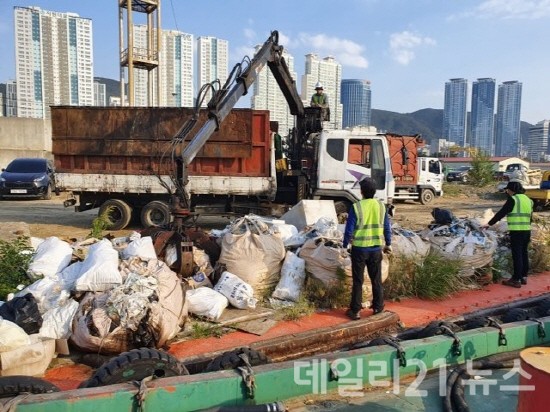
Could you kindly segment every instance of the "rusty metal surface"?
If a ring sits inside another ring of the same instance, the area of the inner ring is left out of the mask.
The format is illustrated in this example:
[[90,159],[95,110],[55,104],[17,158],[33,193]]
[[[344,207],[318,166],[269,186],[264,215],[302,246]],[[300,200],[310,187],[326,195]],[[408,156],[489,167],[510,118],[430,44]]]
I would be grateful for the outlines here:
[[[274,362],[279,362],[336,351],[373,338],[382,333],[389,333],[395,331],[400,317],[395,313],[386,311],[377,315],[339,325],[316,329],[265,340],[250,344],[250,348],[263,352]],[[181,359],[191,374],[200,373],[213,358],[223,353],[240,347],[240,346]]]
[[[52,106],[52,149],[55,159],[56,171],[65,173],[168,174],[174,170],[171,139],[185,122],[193,115],[194,110],[190,108],[92,107]],[[219,131],[212,135],[190,166],[190,175],[225,175],[268,176],[271,145],[269,111],[245,109],[234,109],[222,124]],[[206,120],[206,112],[200,114],[196,127],[190,134],[188,140]]]

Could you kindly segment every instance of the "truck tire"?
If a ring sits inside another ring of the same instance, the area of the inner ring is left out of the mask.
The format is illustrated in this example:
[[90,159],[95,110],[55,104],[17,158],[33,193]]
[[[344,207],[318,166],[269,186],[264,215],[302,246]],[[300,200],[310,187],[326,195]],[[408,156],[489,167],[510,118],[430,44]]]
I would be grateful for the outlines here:
[[59,388],[49,382],[42,379],[28,376],[6,376],[4,377],[0,377],[0,398],[11,397],[16,396],[22,393],[42,394],[46,393],[59,392]]
[[236,369],[245,365],[244,361],[239,355],[243,353],[247,355],[251,366],[255,366],[267,364],[271,362],[267,356],[261,352],[245,347],[244,347],[231,351],[225,352],[212,360],[206,367],[205,372],[212,372],[224,370]]
[[170,223],[172,218],[170,208],[168,204],[162,201],[151,201],[143,207],[140,218],[142,226],[148,228],[146,227],[162,226],[166,225]]
[[435,196],[434,192],[430,189],[422,189],[420,196],[420,200],[421,204],[425,205],[430,203],[434,200]]
[[102,204],[97,215],[100,216],[108,212],[107,218],[109,222],[109,226],[108,229],[113,230],[119,230],[123,229],[130,223],[132,215],[132,210],[130,206],[125,202],[119,199],[109,199]]
[[189,374],[185,366],[170,354],[155,349],[147,348],[135,349],[125,352],[103,364],[89,379],[81,384],[78,388],[87,388],[103,386],[131,381],[139,381],[145,378],[153,375],[156,377],[169,377],[185,375]]

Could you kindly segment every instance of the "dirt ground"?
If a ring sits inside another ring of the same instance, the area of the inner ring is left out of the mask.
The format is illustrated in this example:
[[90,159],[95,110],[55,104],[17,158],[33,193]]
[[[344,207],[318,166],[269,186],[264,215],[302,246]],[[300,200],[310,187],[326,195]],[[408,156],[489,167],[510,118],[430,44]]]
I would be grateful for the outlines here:
[[[24,222],[28,224],[31,236],[44,238],[50,236],[72,239],[83,239],[89,234],[92,223],[97,214],[97,210],[76,213],[72,207],[64,208],[63,203],[67,195],[61,194],[48,201],[42,200],[0,200],[0,222]],[[489,208],[496,212],[504,204],[505,195],[497,192],[493,185],[482,189],[460,184],[448,184],[445,189],[447,193],[430,204],[426,205],[410,201],[396,204],[396,212],[393,222],[399,223],[404,229],[419,230],[425,228],[432,220],[431,212],[434,207],[450,209],[456,217],[470,217],[481,216],[484,210]],[[228,222],[224,217],[220,219],[206,222],[208,228],[224,228]],[[140,225],[134,225],[124,230],[107,232],[115,236],[123,236],[140,229]],[[550,212],[547,211],[537,214],[549,218]],[[2,227],[0,223],[0,233]]]

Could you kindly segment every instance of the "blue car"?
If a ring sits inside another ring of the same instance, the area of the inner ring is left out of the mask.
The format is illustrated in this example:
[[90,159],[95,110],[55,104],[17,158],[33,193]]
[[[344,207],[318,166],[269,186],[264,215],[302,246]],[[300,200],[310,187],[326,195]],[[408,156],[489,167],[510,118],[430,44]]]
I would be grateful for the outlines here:
[[52,162],[50,160],[42,158],[18,158],[10,162],[0,175],[0,198],[9,197],[37,197],[48,200],[52,198],[52,192],[56,191],[54,169]]

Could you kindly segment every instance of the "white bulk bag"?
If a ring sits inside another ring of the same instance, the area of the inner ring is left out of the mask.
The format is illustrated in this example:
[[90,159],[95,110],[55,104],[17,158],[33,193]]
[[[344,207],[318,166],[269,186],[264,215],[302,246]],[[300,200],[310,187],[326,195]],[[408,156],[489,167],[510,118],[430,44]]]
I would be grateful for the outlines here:
[[49,310],[43,315],[43,322],[39,332],[39,335],[43,337],[47,337],[55,339],[68,339],[71,333],[71,327],[73,319],[79,307],[79,303],[72,299],[68,299],[70,300],[65,304]]
[[27,273],[31,280],[36,280],[45,276],[53,276],[62,271],[71,262],[73,250],[67,242],[63,241],[56,237],[49,237],[39,244],[35,254],[30,263]]
[[30,338],[27,334],[21,327],[14,323],[4,319],[0,317],[0,352],[4,352],[13,350],[26,345],[30,345]]
[[296,302],[298,301],[306,278],[305,265],[305,260],[299,257],[291,251],[287,251],[286,256],[281,269],[281,277],[277,286],[272,295],[274,298]]
[[113,247],[109,240],[105,239],[92,245],[89,250],[88,254],[82,265],[80,276],[76,281],[74,286],[76,291],[90,291],[97,292],[109,290],[122,283],[122,278],[118,268],[119,259],[118,258],[118,253]]
[[214,287],[215,290],[223,295],[228,299],[230,304],[239,309],[254,309],[258,300],[254,298],[254,291],[252,287],[235,275],[225,270],[222,274],[220,279]]
[[205,287],[198,287],[200,288],[188,290],[186,293],[186,299],[188,303],[188,310],[189,312],[199,316],[203,316],[211,320],[218,320],[229,303],[227,298],[220,293],[212,289]]
[[148,236],[138,238],[130,242],[126,248],[121,251],[121,259],[128,259],[132,257],[139,257],[143,259],[158,259],[154,247],[152,237]]

